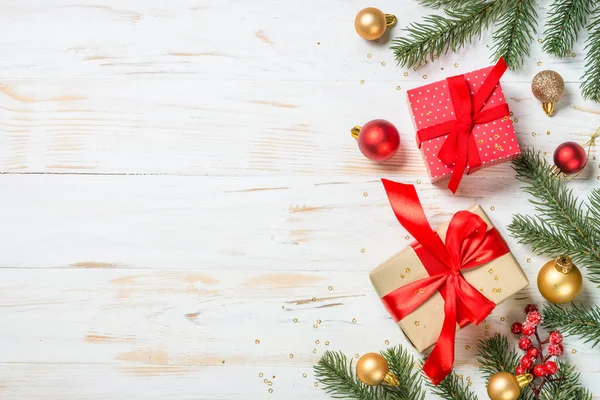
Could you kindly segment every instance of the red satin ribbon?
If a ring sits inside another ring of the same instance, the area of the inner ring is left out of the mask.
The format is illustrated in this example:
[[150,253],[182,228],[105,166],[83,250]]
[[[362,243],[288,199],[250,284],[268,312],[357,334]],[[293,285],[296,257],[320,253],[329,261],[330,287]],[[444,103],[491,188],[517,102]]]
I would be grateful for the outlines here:
[[436,386],[451,372],[453,367],[456,324],[462,327],[470,323],[479,324],[491,313],[495,305],[464,279],[460,271],[481,266],[508,253],[509,249],[497,230],[493,228],[487,231],[487,224],[478,216],[468,211],[459,211],[453,216],[447,231],[445,243],[431,227],[427,220],[414,186],[381,179],[386,191],[392,208],[400,224],[415,238],[417,243],[412,245],[430,276],[410,283],[393,291],[382,298],[383,303],[396,321],[400,321],[418,308],[438,290],[444,299],[444,310],[445,316],[440,336],[433,350],[424,365],[423,370]]
[[441,160],[447,165],[454,165],[448,188],[455,194],[468,164],[471,168],[479,167],[482,163],[472,131],[474,125],[490,122],[503,117],[509,114],[508,104],[503,104],[481,111],[498,84],[501,77],[507,69],[507,65],[503,58],[500,58],[487,77],[480,88],[471,96],[464,74],[448,78],[447,80],[456,119],[416,131],[418,143],[436,138],[441,136],[448,135],[438,155]]

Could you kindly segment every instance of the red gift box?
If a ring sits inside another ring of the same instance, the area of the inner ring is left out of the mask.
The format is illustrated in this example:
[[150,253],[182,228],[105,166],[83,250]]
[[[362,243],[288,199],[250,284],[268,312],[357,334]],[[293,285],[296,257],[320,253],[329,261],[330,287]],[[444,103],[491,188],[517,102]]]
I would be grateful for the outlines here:
[[[457,119],[457,108],[470,110],[471,124],[468,130],[464,127],[464,132],[469,134],[470,147],[467,155],[461,155],[466,158],[464,173],[469,174],[481,169],[511,160],[519,156],[520,150],[512,122],[508,114],[508,110],[501,86],[498,80],[506,68],[502,58],[496,66],[489,67],[416,88],[408,91],[408,98],[417,132],[417,143],[420,148],[432,182],[448,179],[454,172],[456,164],[451,160],[440,158],[440,151],[454,129],[453,123],[458,125],[463,117],[467,118],[465,124],[469,126],[469,116],[464,115],[465,111],[460,112]],[[436,137],[430,138],[420,133],[439,129]],[[462,101],[456,92],[461,90],[460,83],[466,83]],[[457,181],[451,190],[455,191],[461,177],[457,177]],[[461,150],[452,150],[460,157]],[[461,101],[473,104],[456,104]],[[483,115],[489,118],[478,118]],[[476,149],[477,155],[472,154]],[[479,110],[474,109],[480,106]]]

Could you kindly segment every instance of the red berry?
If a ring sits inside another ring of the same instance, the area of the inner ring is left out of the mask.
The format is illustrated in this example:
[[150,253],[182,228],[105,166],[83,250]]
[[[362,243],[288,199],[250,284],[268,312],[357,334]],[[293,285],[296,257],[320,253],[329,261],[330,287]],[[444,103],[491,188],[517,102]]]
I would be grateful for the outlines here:
[[542,377],[546,375],[546,371],[544,367],[544,365],[540,364],[534,367],[534,375],[537,377]]
[[523,356],[520,363],[522,367],[526,370],[528,370],[533,366],[533,362],[530,357],[524,356]]
[[516,367],[515,372],[516,375],[522,375],[526,373],[526,370],[520,365]]
[[511,330],[513,334],[520,334],[522,331],[522,324],[517,322],[516,322],[512,324],[511,329]]
[[530,323],[530,322],[527,321],[522,324],[522,333],[527,336],[530,336],[534,334],[535,332],[535,326]]
[[531,347],[527,352],[527,356],[532,357],[530,358],[536,359],[539,355],[540,354],[538,349],[534,347]]
[[558,343],[553,343],[548,346],[548,351],[550,355],[555,356],[559,356],[563,354],[564,350],[563,345]]
[[548,361],[544,364],[544,368],[547,375],[553,375],[558,372],[558,367],[556,363],[552,361]]
[[538,326],[542,319],[542,316],[539,311],[534,311],[536,310],[529,312],[527,315],[527,322],[529,322],[533,327]]
[[555,344],[559,344],[562,343],[563,339],[563,338],[562,334],[558,331],[554,331],[550,333],[549,338],[551,342]]
[[526,304],[525,310],[524,310],[526,314],[527,314],[533,311],[538,311],[538,306],[535,304],[528,304],[527,306]]
[[525,337],[521,337],[521,338],[519,341],[519,347],[520,349],[526,351],[533,347],[532,341],[529,338]]

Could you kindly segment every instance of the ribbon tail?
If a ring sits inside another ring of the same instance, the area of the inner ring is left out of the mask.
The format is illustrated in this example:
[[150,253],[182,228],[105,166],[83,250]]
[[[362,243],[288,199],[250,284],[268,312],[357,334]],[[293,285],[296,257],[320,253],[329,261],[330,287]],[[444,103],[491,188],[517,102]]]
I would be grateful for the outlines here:
[[423,371],[431,380],[433,384],[437,386],[452,370],[454,362],[456,327],[457,304],[455,285],[458,276],[454,275],[449,275],[446,287],[446,296],[444,309],[445,313],[445,317],[440,337],[433,350],[427,359],[423,367]]
[[457,141],[457,155],[456,160],[448,187],[452,192],[452,193],[456,193],[461,181],[464,174],[467,168],[469,156],[469,136],[471,135],[459,133]]

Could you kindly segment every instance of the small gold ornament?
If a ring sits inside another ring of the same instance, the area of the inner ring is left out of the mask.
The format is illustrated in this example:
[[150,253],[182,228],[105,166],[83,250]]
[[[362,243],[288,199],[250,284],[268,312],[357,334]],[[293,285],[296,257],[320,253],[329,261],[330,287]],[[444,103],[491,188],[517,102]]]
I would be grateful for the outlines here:
[[530,374],[516,376],[507,372],[498,372],[491,377],[487,385],[487,391],[488,395],[491,400],[517,400],[520,395],[521,389],[533,381],[533,376]]
[[389,365],[386,359],[378,353],[368,353],[360,357],[356,365],[356,373],[360,381],[369,386],[376,386],[382,384],[390,386],[399,386],[398,378],[393,373],[389,371]]
[[573,263],[569,256],[564,255],[547,263],[540,269],[537,280],[538,288],[543,297],[552,303],[561,304],[573,301],[579,294],[582,288],[582,275],[579,269]]
[[544,110],[547,116],[551,116],[555,110],[555,104],[562,96],[564,92],[565,84],[561,75],[554,71],[546,70],[538,73],[533,79],[531,87],[534,95],[542,104]]
[[362,10],[358,13],[355,19],[355,28],[357,33],[363,38],[367,40],[374,40],[380,38],[385,32],[388,26],[394,25],[397,21],[397,18],[393,15],[384,13],[378,9],[373,7],[369,7]]

